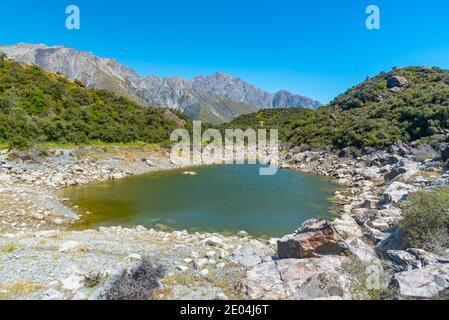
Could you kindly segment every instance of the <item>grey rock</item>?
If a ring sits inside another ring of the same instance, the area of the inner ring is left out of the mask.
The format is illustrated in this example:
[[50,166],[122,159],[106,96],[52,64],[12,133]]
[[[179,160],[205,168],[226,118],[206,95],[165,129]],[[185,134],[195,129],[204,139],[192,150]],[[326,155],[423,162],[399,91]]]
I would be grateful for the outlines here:
[[241,288],[246,297],[252,299],[268,299],[272,300],[289,299],[306,300],[335,297],[336,296],[346,299],[350,298],[347,285],[348,281],[342,273],[341,268],[349,260],[345,257],[333,256],[329,256],[322,259],[287,259],[264,263],[259,265],[247,272],[246,276],[241,282]]
[[405,77],[397,76],[392,76],[387,79],[387,85],[388,89],[399,88],[404,89],[402,88],[406,88],[408,85],[408,81]]
[[404,297],[427,299],[437,298],[440,294],[449,288],[449,264],[437,264],[433,265],[430,265],[423,268],[410,271],[401,272],[394,275],[391,283],[391,287],[398,289],[400,295]]
[[415,256],[416,258],[417,259],[421,261],[423,266],[425,266],[433,264],[449,264],[449,257],[444,256],[440,256],[426,251],[422,249],[410,248],[411,249],[407,249],[407,252]]
[[354,256],[360,261],[365,264],[371,264],[378,260],[378,257],[376,253],[373,248],[372,248],[363,241],[360,239],[350,239],[345,241],[345,243],[347,246],[350,253]]
[[388,250],[384,255],[384,257],[391,268],[397,272],[406,271],[410,271],[416,269],[422,268],[422,261],[418,260],[416,256],[406,251],[396,250]]
[[400,201],[406,200],[407,197],[409,193],[417,191],[416,187],[415,187],[411,185],[396,181],[389,186],[383,194],[382,196],[381,205],[384,205],[393,203],[397,203]]
[[275,255],[275,251],[268,246],[264,245],[259,242],[253,242],[243,246],[238,249],[231,255],[230,260],[235,263],[240,264],[248,268],[254,267],[259,264],[262,263],[265,258],[270,257]]
[[398,228],[390,232],[389,236],[384,239],[377,244],[376,249],[377,254],[381,257],[383,257],[388,251],[393,250],[400,250],[404,249],[405,244],[405,240],[403,239],[401,230]]

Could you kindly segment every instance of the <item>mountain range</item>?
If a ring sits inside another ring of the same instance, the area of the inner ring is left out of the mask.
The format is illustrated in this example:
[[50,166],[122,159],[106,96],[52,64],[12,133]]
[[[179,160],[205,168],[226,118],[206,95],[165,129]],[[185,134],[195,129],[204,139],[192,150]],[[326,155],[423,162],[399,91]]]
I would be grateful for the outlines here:
[[22,63],[34,64],[49,71],[62,74],[73,80],[79,80],[86,86],[97,89],[107,89],[143,105],[161,107],[178,110],[193,120],[200,120],[214,124],[219,124],[227,122],[243,114],[255,112],[262,109],[295,108],[301,107],[315,109],[321,106],[319,102],[307,97],[293,94],[285,90],[272,94],[258,88],[236,77],[222,73],[216,73],[210,76],[198,76],[192,80],[188,80],[177,77],[164,78],[156,76],[141,77],[138,73],[113,59],[106,59],[98,57],[90,53],[63,46],[48,46],[41,44],[21,44],[0,47],[0,51],[5,53],[9,58]]

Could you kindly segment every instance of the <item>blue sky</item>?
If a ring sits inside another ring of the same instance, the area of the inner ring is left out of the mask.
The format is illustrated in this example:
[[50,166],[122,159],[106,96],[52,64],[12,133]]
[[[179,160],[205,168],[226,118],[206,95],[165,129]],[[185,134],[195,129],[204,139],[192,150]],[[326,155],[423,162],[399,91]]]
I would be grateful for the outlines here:
[[[0,44],[11,44],[19,42],[42,43],[50,45],[64,45],[91,52],[102,57],[111,57],[133,68],[142,75],[181,76],[189,79],[197,75],[206,75],[218,71],[233,74],[270,92],[285,89],[327,102],[346,89],[383,70],[390,70],[391,66],[428,65],[449,68],[449,0],[424,1],[420,0],[279,0],[275,1],[255,0],[130,0],[126,1],[86,0],[51,0],[43,1],[0,0]],[[81,11],[81,30],[70,31],[65,28],[65,8],[70,4],[77,4]],[[365,25],[365,9],[371,3],[381,8],[381,30],[366,30]]]

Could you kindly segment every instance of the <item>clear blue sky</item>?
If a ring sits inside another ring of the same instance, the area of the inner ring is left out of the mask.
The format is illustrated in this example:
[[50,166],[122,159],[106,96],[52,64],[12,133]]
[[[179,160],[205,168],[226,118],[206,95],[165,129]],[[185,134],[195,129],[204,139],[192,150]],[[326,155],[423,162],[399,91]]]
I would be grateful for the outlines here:
[[[279,0],[275,1],[255,0],[130,0],[126,1],[86,0],[52,0],[42,1],[0,0],[0,43],[11,44],[19,42],[42,43],[50,45],[64,45],[92,52],[98,56],[114,58],[133,68],[142,75],[180,76],[188,78],[220,71],[235,75],[273,93],[282,88],[326,102],[353,85],[383,70],[389,70],[392,66],[427,65],[449,68],[449,0],[424,0]],[[65,7],[70,4],[79,5],[81,12],[81,31],[68,31],[65,27]],[[381,10],[381,31],[370,31],[365,28],[365,8],[370,4],[378,5]]]

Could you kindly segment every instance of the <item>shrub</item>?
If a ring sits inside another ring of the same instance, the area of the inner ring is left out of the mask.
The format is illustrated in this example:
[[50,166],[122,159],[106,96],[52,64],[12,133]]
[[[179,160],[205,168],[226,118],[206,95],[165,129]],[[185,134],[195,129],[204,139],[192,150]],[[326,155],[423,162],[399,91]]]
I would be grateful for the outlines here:
[[163,267],[159,264],[154,262],[147,258],[143,258],[132,270],[125,270],[115,278],[103,296],[105,300],[148,300],[152,299],[152,292],[159,287],[159,280],[163,277],[165,272]]
[[403,208],[404,216],[401,226],[405,239],[411,247],[415,247],[438,253],[443,253],[443,249],[449,247],[449,236],[448,232],[449,222],[449,187],[444,187],[430,191],[423,191],[410,195],[409,200],[405,203]]
[[22,136],[17,136],[10,139],[8,144],[10,150],[14,149],[21,150],[25,151],[30,149],[31,145],[31,142],[26,138]]

